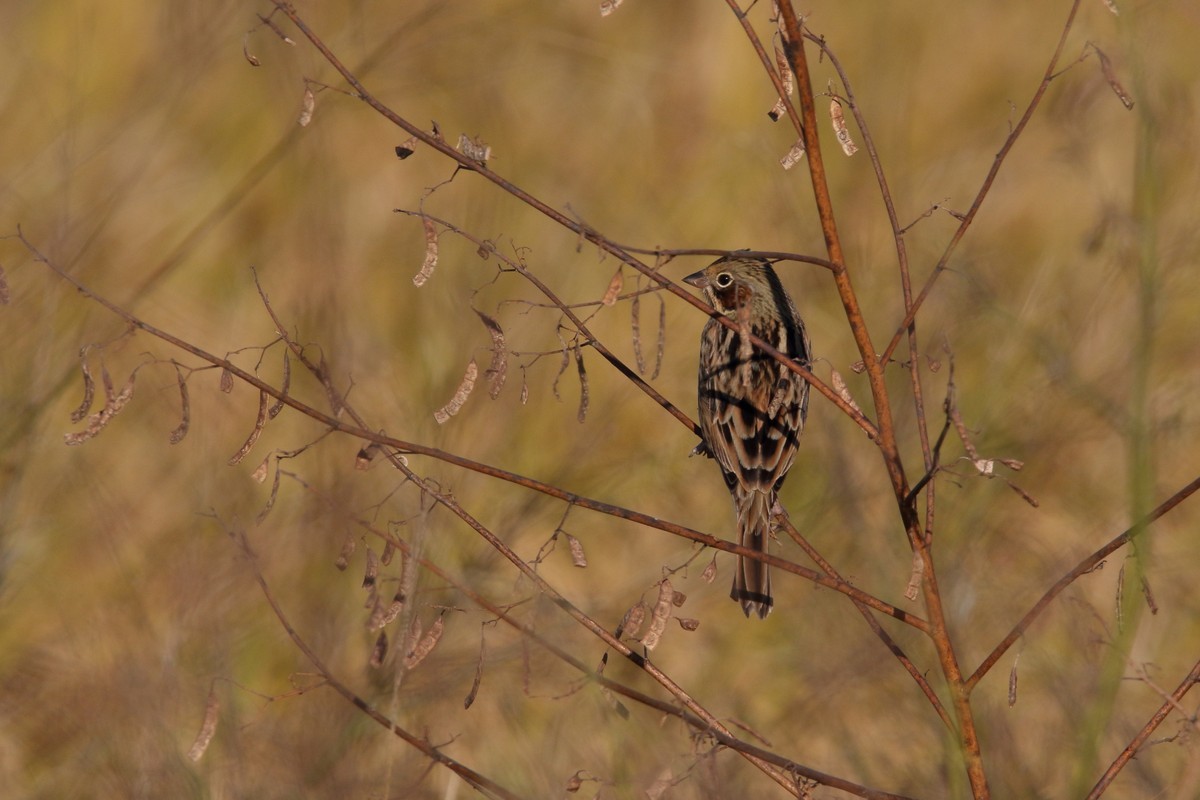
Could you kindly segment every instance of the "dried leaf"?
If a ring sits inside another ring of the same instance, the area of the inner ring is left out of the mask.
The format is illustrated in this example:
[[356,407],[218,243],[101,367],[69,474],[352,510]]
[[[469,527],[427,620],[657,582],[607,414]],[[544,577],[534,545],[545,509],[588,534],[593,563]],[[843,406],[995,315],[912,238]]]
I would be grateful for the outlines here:
[[232,373],[228,368],[223,368],[220,375],[219,385],[220,391],[227,394],[231,393],[234,387],[234,381]]
[[425,256],[421,269],[412,279],[414,285],[420,287],[430,278],[437,265],[438,257],[438,241],[437,232],[434,224],[429,218],[423,218],[422,220],[426,244]]
[[575,537],[564,532],[566,537],[573,565],[582,568],[586,568],[588,564],[584,549],[580,541]]
[[408,669],[415,668],[425,659],[434,648],[440,639],[444,629],[444,614],[440,614],[434,623],[413,649],[404,657],[404,666]]
[[387,654],[388,648],[388,638],[385,630],[380,630],[369,659],[369,666],[376,669],[382,666]]
[[806,151],[802,140],[798,140],[780,160],[780,163],[784,170],[789,170],[803,159]]
[[229,459],[228,464],[232,466],[239,464],[250,451],[258,440],[266,423],[269,395],[264,391],[260,391],[260,404],[254,428],[241,448]]
[[858,148],[851,138],[843,113],[840,101],[835,98],[831,100],[830,115],[837,140],[846,156],[852,156],[857,152]]
[[496,320],[488,315],[476,310],[477,314],[487,328],[492,340],[492,361],[484,375],[489,378],[489,395],[492,399],[496,399],[505,382],[507,373],[507,350],[505,338],[502,328]]
[[610,15],[622,4],[624,0],[600,0],[599,7],[600,15],[602,18]]
[[181,401],[181,420],[178,426],[171,434],[169,440],[172,445],[176,444],[183,440],[189,430],[190,422],[190,404],[189,393],[186,381],[181,370],[177,366],[176,369],[178,386],[180,391]]
[[80,350],[80,360],[84,381],[84,396],[80,406],[70,415],[71,423],[80,423],[89,412],[94,401],[95,383],[87,363],[86,356],[89,348],[85,347]]
[[219,714],[220,700],[215,688],[210,689],[206,702],[204,719],[201,727],[188,752],[188,758],[194,762],[198,762],[204,755],[215,733]]
[[610,307],[614,306],[618,298],[623,286],[623,271],[619,268],[614,274],[606,291],[601,301],[602,305]]
[[583,360],[581,348],[576,344],[574,351],[577,368],[580,382],[580,401],[577,416],[578,422],[582,424],[585,420],[589,404],[589,389],[588,380]]
[[302,100],[302,110],[297,121],[301,127],[306,127],[311,123],[315,107],[315,95],[310,87],[306,85]]
[[434,413],[434,418],[439,424],[443,424],[458,412],[469,397],[474,387],[478,374],[477,362],[472,358],[469,363],[461,382],[454,395],[448,403]]
[[716,554],[702,572],[701,578],[705,583],[712,584],[717,575],[717,565]]

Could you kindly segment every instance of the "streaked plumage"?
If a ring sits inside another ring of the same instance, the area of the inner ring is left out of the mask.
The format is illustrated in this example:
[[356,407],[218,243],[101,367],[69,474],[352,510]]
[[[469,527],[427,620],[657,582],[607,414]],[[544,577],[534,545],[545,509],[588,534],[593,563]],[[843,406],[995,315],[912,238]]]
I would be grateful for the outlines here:
[[[710,318],[701,336],[698,403],[705,450],[718,462],[734,500],[740,544],[767,552],[773,509],[778,492],[791,466],[807,414],[809,383],[765,353],[753,347],[742,334]],[[743,331],[747,330],[807,367],[812,359],[807,333],[794,305],[768,261],[730,255],[683,279],[702,290],[709,303]],[[765,619],[773,604],[768,566],[762,562],[739,557],[730,597],[739,602],[748,617],[752,612]]]

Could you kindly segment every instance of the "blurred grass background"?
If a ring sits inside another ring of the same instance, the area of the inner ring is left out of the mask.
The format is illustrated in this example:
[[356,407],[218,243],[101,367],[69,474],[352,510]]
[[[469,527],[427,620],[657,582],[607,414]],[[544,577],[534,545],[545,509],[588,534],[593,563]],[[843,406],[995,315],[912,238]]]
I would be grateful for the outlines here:
[[[94,441],[74,449],[61,444],[81,395],[77,351],[96,342],[117,382],[152,356],[194,363],[143,335],[116,341],[124,326],[55,278],[10,238],[0,248],[12,296],[0,324],[0,783],[12,797],[447,797],[468,792],[325,689],[280,699],[309,667],[280,629],[223,528],[247,528],[265,573],[301,634],[365,698],[474,768],[527,797],[559,796],[577,769],[599,778],[601,796],[637,796],[669,768],[677,798],[768,794],[762,775],[728,752],[704,759],[684,731],[639,707],[624,721],[563,665],[490,625],[480,698],[464,712],[487,617],[435,581],[423,578],[417,611],[428,627],[439,603],[457,605],[440,646],[392,695],[392,672],[369,670],[360,545],[346,573],[332,567],[359,514],[382,524],[414,519],[420,499],[386,466],[354,472],[355,441],[326,439],[283,465],[317,490],[285,479],[273,512],[256,526],[268,490],[249,475],[268,450],[308,444],[321,430],[289,410],[271,424],[244,465],[225,466],[253,425],[255,393],[243,385],[224,395],[212,370],[191,377],[192,431],[178,446],[166,442],[179,417],[175,375],[166,365],[143,369],[132,405]],[[407,136],[346,95],[320,91],[311,126],[297,127],[304,77],[340,86],[336,75],[294,31],[292,48],[255,24],[269,4],[16,3],[0,7],[0,230],[16,231],[101,294],[176,335],[252,369],[274,334],[250,276],[255,266],[273,305],[301,341],[318,345],[352,402],[377,428],[727,537],[732,508],[715,466],[686,456],[696,440],[588,351],[590,413],[578,424],[573,369],[553,395],[557,314],[511,301],[540,300],[532,289],[448,234],[433,279],[413,287],[424,249],[420,224],[391,210],[414,207],[451,169],[427,149],[402,162],[392,152]],[[1126,112],[1091,57],[1057,78],[918,322],[922,350],[941,365],[926,371],[926,410],[936,431],[952,348],[961,411],[982,453],[1026,462],[1016,481],[1041,502],[1034,510],[1000,482],[949,476],[938,482],[937,550],[941,582],[963,665],[971,670],[1055,578],[1197,473],[1200,276],[1196,5],[1179,1],[1122,3],[1120,17],[1085,1],[1066,47],[1066,64],[1091,40],[1105,51],[1138,105]],[[725,4],[630,2],[602,21],[593,2],[361,2],[299,10],[375,95],[409,120],[485,140],[500,174],[618,241],[643,246],[822,250],[806,172],[777,166],[795,136],[766,117],[774,92]],[[700,580],[705,553],[677,583],[700,630],[671,629],[653,659],[714,713],[742,721],[795,761],[879,788],[924,797],[963,796],[961,773],[935,714],[841,596],[777,575],[778,611],[763,625],[746,621],[726,596],[730,558],[712,586]],[[963,212],[1041,76],[1069,4],[961,4],[938,0],[921,6],[832,4],[804,8],[854,80],[905,225],[936,202]],[[1075,797],[1163,701],[1144,681],[1104,682],[1118,636],[1114,596],[1124,551],[1070,588],[975,693],[986,765],[997,797]],[[795,522],[851,581],[899,604],[910,562],[879,459],[858,430],[818,398],[783,500]],[[617,265],[466,172],[424,200],[426,208],[520,256],[569,303],[598,300]],[[675,538],[574,509],[562,526],[588,549],[589,569],[574,569],[562,544],[540,568],[572,601],[609,626],[692,550]],[[1200,653],[1197,512],[1187,504],[1151,529],[1141,563],[1161,611],[1139,618],[1125,675],[1145,663],[1157,684],[1172,689]],[[865,153],[845,160],[822,129],[848,260],[879,347],[902,317],[893,247]],[[430,461],[413,460],[526,558],[533,558],[563,517],[562,504]],[[826,373],[836,367],[864,406],[868,392],[832,284],[819,268],[795,265],[784,269]],[[1187,798],[1200,791],[1195,733],[1175,715],[1122,775],[1112,796]],[[501,603],[531,595],[510,565],[446,512],[428,518],[425,553]],[[489,338],[469,307],[495,315],[528,364],[526,405],[515,359],[503,394],[492,402],[480,388],[448,425],[433,422],[473,355],[486,366]],[[701,314],[667,298],[665,359],[654,386],[691,414]],[[518,613],[590,664],[603,649],[550,605],[533,601]],[[908,235],[915,282],[922,282],[958,222],[937,212]],[[592,319],[593,331],[632,364],[629,302]],[[186,759],[212,685],[223,702],[218,732],[199,764]],[[891,379],[912,480],[921,467],[904,373]],[[937,674],[932,650],[906,629],[889,627],[921,669]],[[641,299],[642,331],[652,355],[660,303]],[[1007,708],[1007,672],[1020,652],[1018,704]],[[636,671],[614,662],[607,674],[656,693]],[[294,375],[295,394],[322,405],[313,380]],[[261,375],[279,381],[278,347],[264,356]],[[813,56],[817,91],[836,76]],[[667,265],[676,279],[705,261]],[[1131,456],[1139,429],[1148,455]],[[767,35],[764,5],[752,17]]]

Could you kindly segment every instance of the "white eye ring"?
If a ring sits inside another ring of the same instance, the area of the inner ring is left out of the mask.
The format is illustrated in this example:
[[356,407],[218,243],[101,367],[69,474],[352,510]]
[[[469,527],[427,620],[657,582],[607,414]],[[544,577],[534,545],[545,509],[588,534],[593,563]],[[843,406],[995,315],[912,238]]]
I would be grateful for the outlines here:
[[721,272],[716,278],[715,282],[718,288],[727,288],[732,285],[733,279],[730,273],[726,272]]

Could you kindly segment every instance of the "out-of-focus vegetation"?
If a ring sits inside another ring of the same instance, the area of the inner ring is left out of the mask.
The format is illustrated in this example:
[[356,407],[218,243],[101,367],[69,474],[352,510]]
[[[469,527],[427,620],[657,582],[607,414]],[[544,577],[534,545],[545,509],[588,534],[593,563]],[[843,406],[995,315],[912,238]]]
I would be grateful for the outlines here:
[[[296,628],[338,676],[379,709],[473,768],[526,797],[560,796],[577,770],[597,778],[582,793],[635,797],[669,773],[672,797],[762,796],[777,790],[755,768],[635,704],[623,720],[594,687],[432,577],[422,576],[413,609],[427,628],[446,605],[444,639],[395,689],[394,663],[372,670],[361,579],[368,539],[350,521],[361,516],[421,542],[425,554],[593,666],[605,650],[443,509],[421,516],[420,495],[381,460],[356,472],[357,443],[285,409],[241,465],[226,466],[253,426],[258,393],[242,384],[223,394],[216,369],[190,377],[191,432],[169,445],[180,411],[174,370],[161,363],[143,368],[132,403],[93,442],[63,446],[81,396],[80,347],[120,385],[135,366],[160,358],[200,363],[142,334],[121,339],[125,324],[68,287],[10,238],[0,248],[11,295],[0,324],[0,784],[8,797],[451,797],[455,781],[325,688],[298,693],[312,667],[287,638],[226,530],[246,530],[262,571]],[[305,78],[344,88],[338,76],[292,28],[293,48],[257,23],[270,3],[6,2],[0,10],[0,234],[16,231],[94,290],[155,325],[280,383],[282,352],[255,288],[251,268],[293,335],[323,355],[338,385],[375,428],[728,538],[733,514],[716,466],[688,455],[696,437],[586,349],[590,398],[581,424],[574,366],[557,383],[560,315],[525,282],[447,233],[431,280],[412,285],[426,248],[420,223],[392,209],[423,207],[522,259],[568,303],[597,302],[619,264],[478,178],[422,147],[403,162],[392,152],[407,136],[347,94],[318,91],[311,125],[298,127]],[[1137,104],[1128,112],[1109,88],[1095,53],[1058,76],[918,320],[930,426],[938,430],[952,350],[959,409],[982,455],[1024,461],[1014,479],[1040,507],[962,463],[937,479],[936,551],[947,612],[964,667],[970,671],[1054,580],[1200,471],[1200,270],[1196,4],[1125,2],[1116,17],[1099,1],[1082,3],[1064,63],[1095,42]],[[806,171],[778,166],[795,133],[765,116],[776,95],[726,4],[629,2],[602,20],[595,1],[365,3],[300,5],[310,24],[378,98],[412,121],[483,139],[500,174],[616,241],[641,246],[775,249],[824,255]],[[871,786],[921,797],[963,796],[961,770],[940,720],[845,598],[776,571],[777,611],[764,623],[747,621],[726,595],[732,557],[720,554],[716,582],[700,580],[707,552],[674,579],[699,630],[669,628],[652,659],[719,717],[739,720],[792,760]],[[984,758],[997,797],[1068,797],[1088,788],[1200,654],[1197,510],[1187,503],[1148,530],[1139,560],[1159,612],[1116,615],[1116,587],[1128,550],[1071,586],[975,691]],[[803,7],[852,78],[905,225],[936,204],[964,211],[1046,66],[1070,4],[819,4]],[[584,611],[610,627],[694,548],[676,537],[559,502],[431,460],[411,457],[413,468],[431,477],[528,560],[560,526],[584,545],[590,566],[574,568],[562,540],[538,570]],[[876,450],[854,425],[817,395],[783,501],[796,525],[858,587],[903,606],[911,559]],[[822,130],[848,262],[880,348],[904,316],[891,237],[865,152],[846,160]],[[824,269],[796,264],[780,267],[810,329],[823,377],[837,368],[864,409],[869,398],[838,298]],[[1200,791],[1195,725],[1176,712],[1118,780],[1112,796],[1187,798]],[[665,351],[654,387],[691,414],[701,313],[665,294]],[[479,388],[454,419],[434,422],[473,357],[486,366],[490,339],[471,307],[496,316],[517,356],[497,400]],[[915,225],[906,242],[919,285],[958,222],[942,209]],[[592,317],[593,332],[633,365],[630,300]],[[890,368],[906,463],[917,478],[921,461],[904,370]],[[250,477],[268,451],[311,446],[289,460],[273,510],[258,524],[270,487]],[[221,701],[217,732],[200,762],[187,759],[211,689]],[[919,634],[884,622],[932,681],[937,661]],[[660,300],[640,298],[642,345],[653,370]],[[654,683],[618,658],[605,674],[662,697]],[[323,390],[293,364],[293,393],[322,408]],[[483,636],[486,642],[479,698],[465,711]],[[348,537],[359,542],[345,573],[333,566]],[[1137,625],[1127,660],[1113,648],[1128,625]],[[817,91],[837,76],[812,54]],[[1010,708],[1008,674],[1015,664],[1020,688]],[[704,260],[665,266],[678,279]],[[952,436],[943,461],[963,455]],[[762,2],[754,25],[770,33]],[[794,544],[775,551],[803,563]]]

